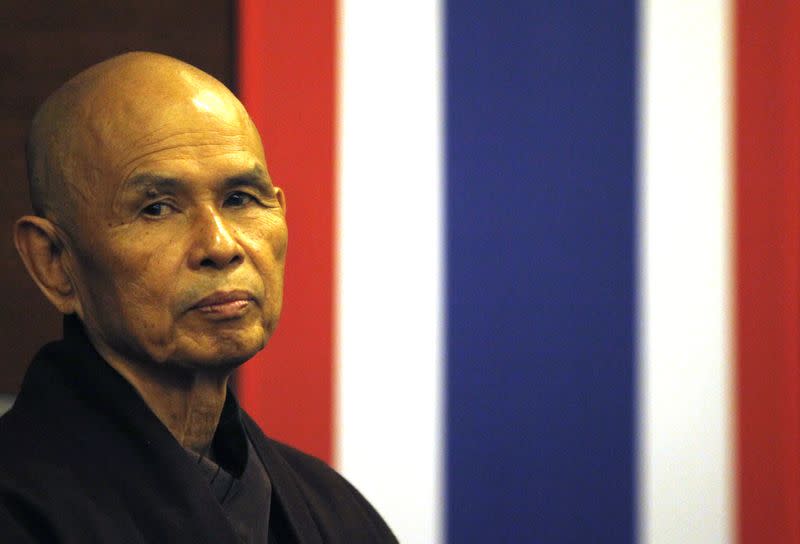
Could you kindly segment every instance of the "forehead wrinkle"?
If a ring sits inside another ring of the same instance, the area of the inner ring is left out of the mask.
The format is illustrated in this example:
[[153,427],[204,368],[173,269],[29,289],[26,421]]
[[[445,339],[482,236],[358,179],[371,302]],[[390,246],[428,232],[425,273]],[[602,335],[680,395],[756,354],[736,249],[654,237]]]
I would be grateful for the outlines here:
[[[157,137],[158,134],[169,130],[174,127],[170,123],[166,122],[160,125],[153,128],[153,129],[143,133],[130,141],[130,145],[135,146],[140,144],[151,138]],[[165,137],[155,140],[153,140],[157,142],[162,141],[170,136],[165,136]]]
[[[162,130],[161,128],[150,132],[141,136],[130,142],[129,146],[134,148],[138,147],[138,151],[142,151],[142,155],[149,153],[153,151],[174,149],[180,147],[206,146],[217,145],[224,146],[237,145],[241,145],[247,138],[244,134],[238,133],[227,134],[215,131],[203,130],[186,130],[174,131],[174,127],[167,125],[162,129],[173,129],[174,133],[163,136],[148,142],[143,142],[156,134]],[[189,140],[173,144],[166,144],[173,139],[183,139]]]
[[206,143],[177,144],[146,151],[127,160],[117,168],[123,171],[122,179],[126,179],[130,178],[142,162],[152,156],[163,152],[176,151],[185,148],[188,152],[184,154],[176,154],[166,157],[160,160],[176,160],[197,158],[197,154],[192,152],[200,149],[217,148],[221,147],[226,148],[215,153],[204,153],[201,158],[205,159],[241,152],[245,152],[253,156],[257,156],[244,146],[232,144],[221,144],[218,142],[210,142]]
[[[200,119],[195,122],[191,122],[187,120],[182,121],[183,127],[169,118],[162,123],[155,125],[155,120],[151,119],[145,121],[156,126],[132,140],[129,144],[134,145],[150,137],[155,136],[161,132],[171,131],[175,134],[169,134],[156,142],[173,136],[200,134],[216,134],[223,137],[239,136],[244,135],[241,127],[248,126],[241,121],[234,123],[225,122],[216,118],[212,120],[208,119]],[[217,130],[209,126],[201,129],[192,130],[193,125],[194,127],[205,123],[219,125]]]

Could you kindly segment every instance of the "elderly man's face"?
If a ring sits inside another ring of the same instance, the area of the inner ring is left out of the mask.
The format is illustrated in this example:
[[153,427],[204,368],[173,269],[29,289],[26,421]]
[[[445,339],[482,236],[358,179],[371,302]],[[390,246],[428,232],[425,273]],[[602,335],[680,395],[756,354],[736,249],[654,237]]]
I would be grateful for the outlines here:
[[172,363],[186,367],[231,366],[245,361],[264,345],[275,328],[280,313],[287,234],[282,193],[271,184],[258,135],[243,110],[232,98],[212,88],[184,84],[180,96],[159,102],[158,96],[114,97],[94,105],[102,122],[94,124],[84,148],[97,160],[85,173],[92,182],[81,189],[71,246],[80,314],[94,341],[129,359]]

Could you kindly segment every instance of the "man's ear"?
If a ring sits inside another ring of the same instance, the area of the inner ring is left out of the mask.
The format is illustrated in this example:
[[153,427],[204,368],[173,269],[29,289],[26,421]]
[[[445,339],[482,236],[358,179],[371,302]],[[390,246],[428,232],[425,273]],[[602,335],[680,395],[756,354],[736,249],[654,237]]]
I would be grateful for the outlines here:
[[64,250],[63,243],[53,223],[44,218],[36,216],[24,216],[15,223],[14,230],[14,239],[16,247],[30,275],[47,298],[64,314],[76,312],[76,290],[63,264]]

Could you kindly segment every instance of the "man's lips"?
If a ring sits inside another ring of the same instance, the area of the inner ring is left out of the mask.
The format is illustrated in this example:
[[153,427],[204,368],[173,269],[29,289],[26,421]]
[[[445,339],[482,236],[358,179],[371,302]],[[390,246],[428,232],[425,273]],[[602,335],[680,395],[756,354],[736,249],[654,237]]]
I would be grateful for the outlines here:
[[190,309],[205,313],[235,316],[242,311],[254,301],[254,297],[249,292],[238,290],[233,291],[218,291],[202,299],[194,304]]

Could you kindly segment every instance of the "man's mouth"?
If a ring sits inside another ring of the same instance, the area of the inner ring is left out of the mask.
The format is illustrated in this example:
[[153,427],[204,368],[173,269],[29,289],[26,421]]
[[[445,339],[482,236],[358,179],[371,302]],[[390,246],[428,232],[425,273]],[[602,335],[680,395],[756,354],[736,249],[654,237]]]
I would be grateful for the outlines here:
[[231,317],[236,317],[244,313],[247,309],[254,301],[254,297],[246,291],[237,290],[235,291],[218,291],[202,299],[193,305],[191,309],[211,316],[224,318]]

